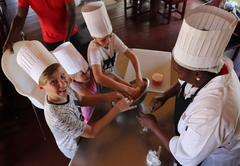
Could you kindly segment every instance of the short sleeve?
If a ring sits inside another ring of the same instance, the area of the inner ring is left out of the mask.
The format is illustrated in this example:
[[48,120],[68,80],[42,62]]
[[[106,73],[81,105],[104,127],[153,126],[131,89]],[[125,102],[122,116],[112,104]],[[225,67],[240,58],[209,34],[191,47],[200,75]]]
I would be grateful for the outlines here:
[[[64,110],[71,109],[71,106],[68,106],[68,108],[65,107],[68,105],[64,105],[60,106],[51,108],[53,109],[52,112],[54,116],[54,119],[57,120],[54,126],[56,130],[57,130],[63,134],[69,135],[71,137],[75,139],[76,138],[77,138],[85,131],[86,127],[86,123],[85,123],[77,118],[74,114],[70,113],[66,113],[61,110]],[[69,111],[72,112],[74,111]]]
[[25,7],[25,8],[29,8],[29,5],[28,0],[18,0],[18,6]]
[[89,49],[89,54],[90,62],[89,60],[90,64],[89,65],[91,66],[95,64],[97,64],[101,65],[101,61],[103,60],[99,59],[102,57],[100,51],[97,47],[92,47],[94,48]]
[[121,40],[116,34],[113,34],[113,38],[114,46],[115,51],[123,53],[125,53],[125,52],[128,48]]

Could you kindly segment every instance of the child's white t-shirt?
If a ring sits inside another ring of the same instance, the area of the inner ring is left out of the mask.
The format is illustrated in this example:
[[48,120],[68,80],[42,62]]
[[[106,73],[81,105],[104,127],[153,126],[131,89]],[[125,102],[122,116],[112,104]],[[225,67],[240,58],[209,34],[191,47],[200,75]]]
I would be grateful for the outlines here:
[[80,106],[78,101],[72,89],[68,87],[68,101],[65,103],[59,104],[51,103],[51,102],[47,100],[47,95],[44,105],[44,113],[46,121],[55,138],[57,144],[59,148],[66,157],[71,158],[72,158],[77,147],[77,144],[80,138],[80,135],[85,131],[86,127],[86,123],[83,122],[83,118]]
[[115,63],[116,59],[116,53],[119,52],[124,53],[128,48],[118,37],[116,34],[112,33],[112,36],[111,41],[107,49],[99,45],[95,40],[91,41],[88,47],[88,58],[89,66],[91,66],[95,64],[100,64],[104,72],[111,72],[114,68]]

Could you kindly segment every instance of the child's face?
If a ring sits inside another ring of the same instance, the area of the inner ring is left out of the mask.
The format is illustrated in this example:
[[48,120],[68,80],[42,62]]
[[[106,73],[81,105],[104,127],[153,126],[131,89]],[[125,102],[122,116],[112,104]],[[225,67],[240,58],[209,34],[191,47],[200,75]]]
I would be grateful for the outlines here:
[[103,47],[107,48],[111,41],[112,36],[112,32],[111,34],[103,38],[98,38],[94,37],[95,41],[100,45]]
[[74,80],[78,82],[86,83],[90,81],[90,70],[89,68],[86,72],[80,71],[76,74]]
[[48,100],[54,103],[59,103],[66,102],[68,93],[68,78],[66,73],[64,69],[60,69],[60,70],[54,73],[46,83],[44,86],[42,86],[38,85],[39,89],[46,92],[48,95]]

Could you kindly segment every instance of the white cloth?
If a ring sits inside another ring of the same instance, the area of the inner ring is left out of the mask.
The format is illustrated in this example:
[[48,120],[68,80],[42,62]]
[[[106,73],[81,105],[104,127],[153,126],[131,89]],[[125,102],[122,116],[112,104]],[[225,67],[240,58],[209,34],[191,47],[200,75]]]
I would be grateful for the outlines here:
[[206,5],[201,6],[197,7],[187,13],[185,17],[180,31],[178,37],[176,44],[172,52],[175,61],[181,66],[188,69],[196,71],[207,71],[217,73],[222,69],[223,63],[221,57],[228,43],[237,24],[237,20],[235,16],[231,13],[214,6]]
[[87,0],[91,2],[84,5],[81,9],[82,14],[84,18],[86,24],[91,36],[94,37],[101,38],[105,37],[110,34],[113,31],[110,19],[107,12],[104,2],[100,1],[95,1],[94,3],[94,0]]
[[[204,160],[201,166],[236,166],[235,163],[239,162],[240,156],[240,101],[239,103],[240,95],[240,84],[235,72],[233,69],[233,64],[231,60],[223,56],[223,60],[228,68],[229,73],[225,75],[221,75],[214,78],[201,89],[181,117],[178,124],[178,130],[181,136],[175,136],[171,139],[169,144],[170,150],[175,158],[184,166],[195,166]],[[193,93],[190,89],[189,93]],[[225,147],[218,148],[222,146]]]
[[[88,48],[88,58],[89,66],[91,66],[95,64],[99,64],[103,68],[104,63],[103,61],[113,57],[114,56],[114,52],[119,52],[124,53],[128,48],[118,37],[116,34],[112,33],[112,36],[111,41],[108,47],[108,49],[105,48],[96,43],[95,40],[91,41]],[[108,72],[108,69],[107,71],[104,72]]]
[[54,55],[65,70],[69,75],[72,75],[77,73],[80,71],[86,72],[87,71],[89,67],[87,62],[86,61],[83,57],[73,45],[72,43],[68,42],[64,42],[55,49],[54,49],[53,53]]
[[45,48],[41,42],[37,41],[28,41],[22,45],[17,54],[17,58],[16,58],[18,65],[35,81],[38,85],[39,83],[39,79],[44,70],[51,65],[58,62],[50,52]]
[[68,97],[69,95],[69,100],[65,103],[60,104],[56,104],[52,103],[47,100],[47,96],[46,98],[44,106],[44,113],[46,121],[49,127],[55,138],[57,144],[59,148],[66,157],[71,158],[73,157],[74,153],[77,148],[77,143],[80,139],[80,135],[85,131],[86,127],[86,123],[80,120],[80,119],[82,115],[77,106],[76,105],[78,102],[77,98],[76,98],[74,93],[71,88],[69,88]]

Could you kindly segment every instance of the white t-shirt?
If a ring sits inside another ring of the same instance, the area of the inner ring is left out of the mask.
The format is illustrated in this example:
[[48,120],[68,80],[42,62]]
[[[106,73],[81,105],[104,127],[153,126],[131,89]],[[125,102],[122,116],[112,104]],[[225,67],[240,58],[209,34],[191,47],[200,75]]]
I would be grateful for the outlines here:
[[[223,60],[228,68],[229,73],[227,74],[218,76],[214,78],[203,87],[198,93],[191,104],[188,107],[181,117],[178,124],[178,130],[181,136],[175,136],[171,139],[169,144],[170,150],[174,157],[184,166],[195,166],[203,161],[202,166],[236,166],[240,158],[240,84],[233,67],[232,61],[226,57],[223,56]],[[186,97],[195,92],[195,89],[190,85],[185,88]]]
[[91,66],[95,64],[100,64],[104,72],[111,72],[113,71],[116,59],[116,55],[115,57],[116,52],[119,52],[124,53],[128,48],[117,36],[116,34],[112,33],[112,36],[111,41],[108,47],[108,49],[105,48],[96,43],[95,40],[91,41],[88,47],[88,58],[89,66]]
[[71,158],[72,158],[77,147],[77,144],[80,138],[80,135],[85,131],[86,127],[86,123],[83,122],[83,119],[80,106],[78,101],[72,89],[68,87],[68,100],[66,103],[58,104],[52,103],[47,100],[47,95],[44,105],[44,113],[46,121],[55,138],[57,144],[59,148],[66,157]]

